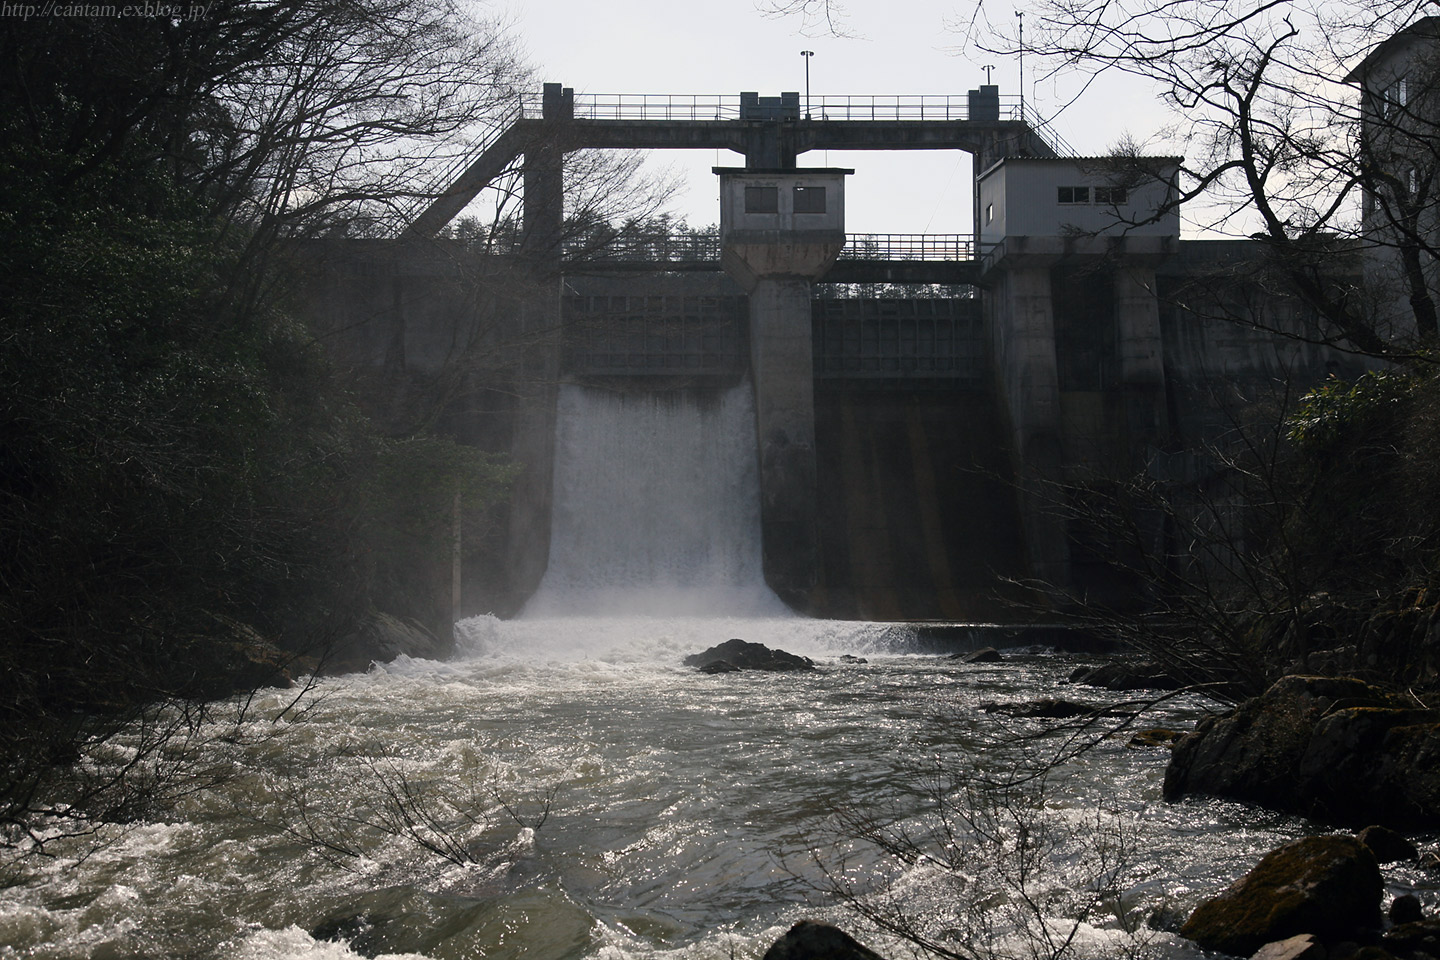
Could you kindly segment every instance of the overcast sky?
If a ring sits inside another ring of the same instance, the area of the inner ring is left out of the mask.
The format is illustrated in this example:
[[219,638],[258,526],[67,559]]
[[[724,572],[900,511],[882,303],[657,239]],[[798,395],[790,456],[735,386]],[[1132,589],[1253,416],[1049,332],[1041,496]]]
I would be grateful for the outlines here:
[[[800,20],[766,18],[753,0],[547,0],[513,0],[506,9],[541,79],[573,87],[578,94],[734,94],[751,89],[767,96],[805,89],[804,48],[815,51],[810,66],[810,95],[962,95],[985,81],[984,63],[1004,96],[1018,92],[1018,65],[1014,59],[963,53],[965,30],[988,33],[984,17],[973,17],[975,0],[850,0],[845,24],[851,38],[803,34]],[[801,164],[855,168],[847,189],[847,228],[850,232],[963,233],[971,229],[971,169],[968,155],[960,152],[851,153],[831,152],[802,155]],[[1053,121],[1057,132],[1081,154],[1103,153],[1127,132],[1144,141],[1165,119],[1150,90],[1117,83],[1094,87]],[[717,183],[710,167],[743,163],[738,154],[709,151],[658,152],[652,161],[681,167],[689,187],[675,209],[695,227],[718,221]],[[1027,96],[1041,116],[1052,116],[1075,91],[1053,83],[1035,84],[1027,63]],[[993,29],[1015,30],[1012,8],[986,0],[983,11]]]

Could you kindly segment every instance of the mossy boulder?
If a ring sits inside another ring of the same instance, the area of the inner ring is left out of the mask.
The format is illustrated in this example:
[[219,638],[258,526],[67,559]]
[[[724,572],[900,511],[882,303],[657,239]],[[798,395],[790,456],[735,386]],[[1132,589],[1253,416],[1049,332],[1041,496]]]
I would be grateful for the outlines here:
[[1380,824],[1394,828],[1431,828],[1440,824],[1440,712],[1425,710],[1356,679],[1294,676],[1281,679],[1261,696],[1249,700],[1225,716],[1207,720],[1176,744],[1165,778],[1164,795],[1172,800],[1187,794],[1206,794],[1257,803],[1271,808],[1349,826]]
[[1201,904],[1180,929],[1180,935],[1207,949],[1247,957],[1266,944],[1309,933],[1325,941],[1341,941],[1380,927],[1383,883],[1375,857],[1363,843],[1351,836],[1325,836],[1301,839],[1270,852],[1250,872],[1218,896]]

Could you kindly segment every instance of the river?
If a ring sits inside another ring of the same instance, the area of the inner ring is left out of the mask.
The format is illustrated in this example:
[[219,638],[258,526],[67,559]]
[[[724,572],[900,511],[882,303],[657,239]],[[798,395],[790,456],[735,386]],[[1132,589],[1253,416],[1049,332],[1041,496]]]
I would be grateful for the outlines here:
[[[1039,651],[1014,652],[1001,663],[967,665],[932,654],[904,653],[909,637],[891,627],[799,619],[575,619],[502,622],[485,617],[462,624],[464,650],[450,662],[404,660],[322,683],[308,713],[275,726],[263,719],[288,703],[291,691],[266,691],[254,708],[253,743],[215,744],[232,776],[195,795],[163,819],[107,829],[104,844],[76,840],[57,857],[10,865],[0,904],[0,957],[322,957],[401,954],[429,957],[635,958],[755,956],[800,916],[831,919],[884,947],[837,899],[827,876],[840,872],[875,897],[902,890],[909,906],[944,927],[962,912],[925,864],[905,864],[856,842],[836,818],[857,811],[922,828],[932,814],[926,787],[937,774],[995,773],[1058,748],[1062,734],[1023,738],[1047,729],[1045,721],[1004,720],[979,706],[1059,695],[1107,704],[1118,695],[1064,685],[1072,659]],[[1038,814],[1064,832],[1042,884],[1076,881],[1090,854],[1065,836],[1122,832],[1130,848],[1122,913],[1134,920],[1183,912],[1279,842],[1306,832],[1305,823],[1217,801],[1165,804],[1159,796],[1164,750],[1130,749],[1118,738],[1063,766],[1053,778]],[[683,655],[732,635],[815,657],[816,673],[703,675],[678,663]],[[411,822],[433,816],[465,862],[452,862],[416,841],[440,845],[424,828],[409,837],[391,792],[412,803]],[[1117,952],[1125,938],[1112,912],[1090,917],[1081,957]],[[1182,940],[1149,930],[1151,955],[1188,956]],[[1162,720],[1180,725],[1198,716],[1199,703],[1180,702]],[[967,870],[985,884],[985,862]]]

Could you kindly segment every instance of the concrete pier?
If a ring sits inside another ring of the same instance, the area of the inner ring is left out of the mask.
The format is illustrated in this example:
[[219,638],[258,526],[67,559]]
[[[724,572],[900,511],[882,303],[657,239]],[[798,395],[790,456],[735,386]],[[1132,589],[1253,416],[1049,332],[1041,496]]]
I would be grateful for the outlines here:
[[751,379],[755,394],[765,576],[771,588],[791,605],[806,608],[818,574],[818,549],[811,283],[829,269],[844,246],[843,195],[845,170],[761,170],[716,168],[721,177],[721,225],[722,265],[749,293]]

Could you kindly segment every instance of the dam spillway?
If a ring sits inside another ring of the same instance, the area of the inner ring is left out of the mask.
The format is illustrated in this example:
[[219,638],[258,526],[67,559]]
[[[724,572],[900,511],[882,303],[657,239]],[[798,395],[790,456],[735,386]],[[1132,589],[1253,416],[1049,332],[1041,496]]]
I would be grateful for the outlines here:
[[765,584],[762,563],[754,410],[748,382],[733,386],[657,391],[564,384],[558,393],[554,488],[548,568],[535,596],[525,605],[526,616],[628,616],[782,615],[787,609]]

